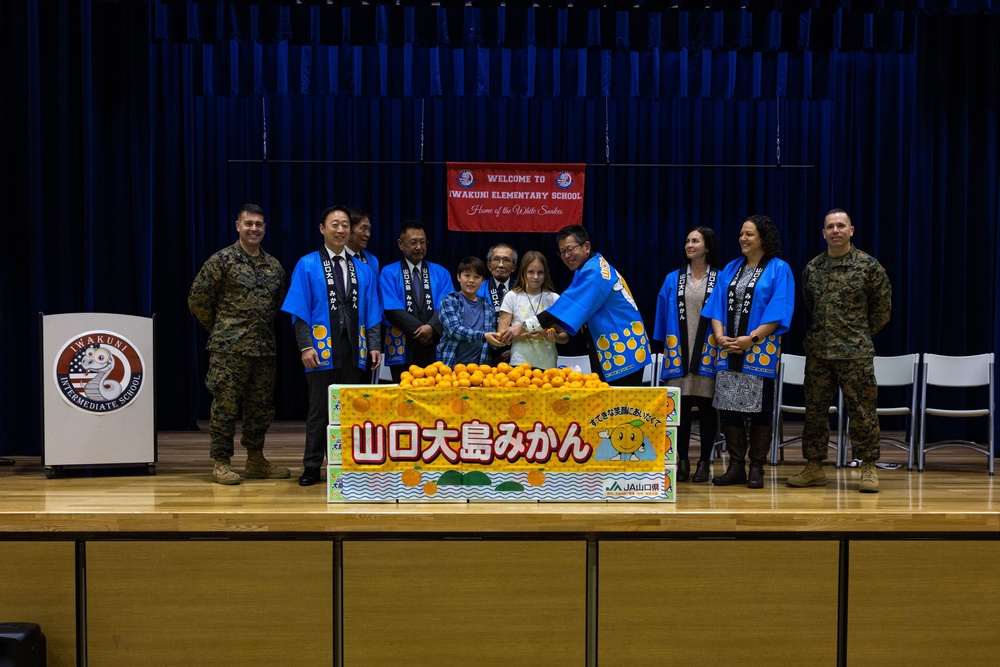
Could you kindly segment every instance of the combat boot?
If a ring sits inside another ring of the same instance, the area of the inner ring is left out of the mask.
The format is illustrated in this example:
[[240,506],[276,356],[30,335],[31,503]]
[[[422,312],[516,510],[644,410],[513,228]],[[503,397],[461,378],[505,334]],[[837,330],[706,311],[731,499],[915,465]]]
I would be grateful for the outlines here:
[[807,464],[804,470],[797,474],[788,478],[786,481],[787,486],[796,487],[825,486],[827,482],[821,459],[810,459]]
[[879,493],[879,484],[875,462],[862,462],[861,467],[861,479],[859,489],[861,493]]
[[212,480],[217,483],[225,485],[236,485],[240,484],[242,480],[241,476],[231,469],[230,461],[227,459],[214,459],[214,466],[212,474]]
[[726,450],[730,458],[727,470],[723,475],[713,479],[713,485],[722,486],[745,483],[747,479],[745,464],[745,459],[747,446],[745,429],[741,426],[724,426],[723,431],[726,441]]
[[248,450],[248,456],[244,472],[244,477],[251,479],[284,479],[290,477],[290,470],[285,467],[275,465],[267,461],[260,450]]

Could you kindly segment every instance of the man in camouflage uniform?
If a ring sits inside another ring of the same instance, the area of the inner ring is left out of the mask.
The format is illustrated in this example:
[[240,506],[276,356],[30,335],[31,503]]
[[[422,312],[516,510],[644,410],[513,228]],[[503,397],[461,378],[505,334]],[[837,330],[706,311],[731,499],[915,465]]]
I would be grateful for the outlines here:
[[273,465],[264,458],[262,453],[266,431],[274,418],[273,397],[276,351],[274,320],[284,296],[285,273],[279,262],[260,247],[265,229],[264,211],[255,204],[246,204],[240,209],[236,223],[239,239],[236,243],[215,253],[205,263],[196,277],[188,298],[189,310],[209,333],[207,348],[210,354],[210,365],[205,384],[213,396],[210,418],[210,453],[215,463],[211,479],[221,484],[240,484],[242,477],[229,467],[234,448],[235,424],[241,399],[243,404],[243,432],[241,443],[247,450],[247,460],[243,477],[280,479],[291,476],[288,468]]
[[862,460],[860,492],[877,493],[879,489],[875,463],[880,457],[880,429],[877,417],[877,387],[873,365],[874,349],[871,337],[889,321],[891,308],[891,287],[886,272],[876,259],[854,247],[851,242],[854,230],[847,212],[833,208],[825,217],[822,232],[829,248],[806,265],[802,279],[804,297],[812,318],[804,343],[807,356],[804,381],[805,421],[803,432],[803,454],[809,463],[803,471],[787,480],[787,485],[795,487],[820,486],[827,484],[821,462],[826,458],[829,435],[828,408],[838,388],[842,391],[850,422],[850,437],[855,457]]

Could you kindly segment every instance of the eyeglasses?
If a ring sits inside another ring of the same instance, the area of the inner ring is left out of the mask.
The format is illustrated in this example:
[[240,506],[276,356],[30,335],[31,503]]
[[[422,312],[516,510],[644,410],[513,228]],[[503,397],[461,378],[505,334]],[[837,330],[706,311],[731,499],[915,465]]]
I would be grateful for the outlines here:
[[490,260],[492,263],[503,264],[508,264],[513,265],[514,263],[513,259],[508,258],[504,257],[494,257]]
[[574,245],[567,246],[558,251],[558,255],[561,257],[567,257],[573,253],[576,249],[580,248],[582,244]]

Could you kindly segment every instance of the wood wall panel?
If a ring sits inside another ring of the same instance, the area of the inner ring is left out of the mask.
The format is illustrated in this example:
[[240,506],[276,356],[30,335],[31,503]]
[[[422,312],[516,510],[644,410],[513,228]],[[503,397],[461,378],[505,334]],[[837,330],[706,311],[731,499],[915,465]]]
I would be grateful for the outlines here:
[[1000,642],[1000,541],[866,541],[854,540],[850,546],[848,653],[851,664],[906,665],[997,665]]
[[836,665],[839,545],[834,541],[645,541],[600,541],[599,550],[598,665],[656,666],[669,665],[790,665]]
[[87,633],[89,666],[152,665],[331,665],[333,658],[333,544],[325,541],[188,541],[88,542],[87,547]]
[[586,546],[584,541],[457,541],[372,542],[344,540],[344,608],[345,662],[349,667],[399,665],[415,665],[496,667],[581,665],[585,664]]
[[38,624],[46,638],[47,663],[49,667],[70,667],[76,664],[76,566],[75,543],[71,541],[0,542],[0,622],[29,622]]

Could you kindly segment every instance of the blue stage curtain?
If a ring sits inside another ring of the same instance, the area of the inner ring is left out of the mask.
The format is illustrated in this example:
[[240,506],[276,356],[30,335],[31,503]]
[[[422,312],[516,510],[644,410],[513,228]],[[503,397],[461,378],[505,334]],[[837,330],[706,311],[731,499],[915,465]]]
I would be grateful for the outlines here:
[[[495,8],[447,7],[428,13],[401,7],[210,3],[61,0],[41,8],[34,2],[0,3],[3,60],[0,147],[7,175],[0,185],[10,216],[5,227],[10,257],[0,267],[5,286],[0,334],[8,344],[0,392],[0,452],[38,453],[40,383],[37,314],[87,310],[156,315],[159,427],[184,429],[206,414],[204,336],[186,310],[186,295],[193,276],[209,254],[234,241],[235,210],[249,200],[264,206],[269,223],[264,246],[290,271],[299,257],[320,245],[316,216],[328,204],[345,202],[369,208],[376,228],[370,246],[383,263],[396,260],[395,231],[403,218],[418,217],[428,225],[431,260],[449,266],[499,240],[548,253],[558,285],[569,281],[550,236],[466,235],[446,232],[443,161],[588,162],[585,219],[596,246],[624,274],[649,320],[662,277],[678,264],[686,230],[701,223],[717,229],[725,260],[738,256],[736,237],[743,216],[763,211],[782,229],[786,258],[797,273],[822,247],[819,231],[824,211],[836,205],[852,212],[856,245],[883,261],[894,284],[894,318],[876,341],[879,352],[979,353],[997,348],[998,166],[1000,20],[989,4],[913,6],[857,16],[831,4],[751,3],[751,11],[678,11],[654,13],[536,9],[519,22]],[[303,418],[306,388],[287,318],[279,320],[278,418]],[[799,351],[806,319],[800,303],[787,347]],[[699,168],[618,166],[632,164],[717,165]],[[284,163],[330,160],[384,164]]]

